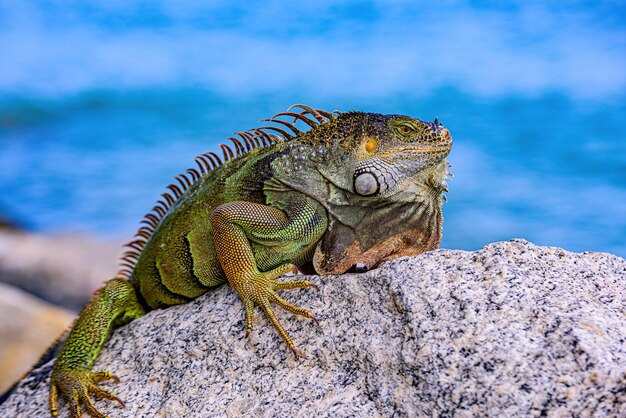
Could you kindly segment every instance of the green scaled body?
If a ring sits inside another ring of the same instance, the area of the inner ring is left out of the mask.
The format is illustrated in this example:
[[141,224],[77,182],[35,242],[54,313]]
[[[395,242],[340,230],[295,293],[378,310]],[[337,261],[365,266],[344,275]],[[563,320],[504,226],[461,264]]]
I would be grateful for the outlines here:
[[256,212],[252,203],[284,209],[302,219],[302,229],[298,229],[298,224],[272,232],[268,226],[253,234],[251,224],[241,224],[242,228],[251,233],[251,248],[259,270],[266,271],[287,263],[302,264],[310,258],[312,248],[326,229],[325,215],[322,206],[304,195],[292,194],[277,202],[269,201],[264,192],[264,185],[272,176],[271,164],[286,143],[281,143],[253,152],[245,157],[231,161],[202,177],[185,191],[151,235],[138,257],[134,270],[130,275],[130,282],[139,290],[147,305],[152,308],[159,308],[174,304],[184,303],[203,294],[211,287],[227,281],[225,271],[220,265],[214,242],[210,219],[218,207],[230,202],[242,202],[246,211]]
[[414,255],[438,247],[441,236],[441,208],[451,142],[450,133],[437,122],[425,122],[405,116],[354,112],[333,114],[296,104],[294,110],[282,113],[269,120],[273,125],[238,134],[231,147],[221,145],[223,156],[210,152],[195,158],[199,169],[190,169],[176,181],[144,220],[122,261],[122,270],[99,290],[80,314],[57,357],[51,377],[50,408],[53,415],[58,415],[57,394],[68,402],[72,417],[80,417],[83,410],[95,417],[103,417],[92,401],[92,396],[123,402],[97,385],[105,379],[118,380],[111,372],[90,370],[111,330],[143,315],[150,310],[188,302],[217,285],[228,281],[240,296],[244,306],[247,333],[253,329],[255,304],[262,309],[288,347],[293,350],[295,345],[275,316],[272,306],[277,305],[295,314],[313,318],[310,312],[289,303],[276,294],[278,290],[312,286],[307,280],[277,281],[278,276],[297,269],[320,274],[340,274],[360,262],[369,268],[385,260],[404,255]]

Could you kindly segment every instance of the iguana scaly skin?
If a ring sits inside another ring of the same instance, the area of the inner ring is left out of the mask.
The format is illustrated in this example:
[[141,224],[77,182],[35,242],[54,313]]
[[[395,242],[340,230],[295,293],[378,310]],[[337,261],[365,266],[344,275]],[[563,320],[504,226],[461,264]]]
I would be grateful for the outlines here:
[[[90,371],[101,348],[112,329],[140,317],[150,310],[188,302],[227,280],[240,296],[245,309],[246,333],[252,331],[255,304],[260,306],[289,348],[294,350],[294,344],[275,316],[272,305],[277,305],[295,314],[313,318],[310,312],[284,301],[275,291],[312,286],[307,280],[277,281],[278,276],[297,269],[325,274],[341,274],[359,262],[369,267],[393,257],[418,254],[438,247],[441,236],[442,215],[441,211],[451,140],[449,132],[439,122],[426,122],[405,116],[355,112],[329,113],[302,105],[295,106],[269,120],[275,125],[237,134],[239,138],[231,138],[235,150],[222,144],[223,159],[211,151],[196,158],[198,168],[177,177],[178,185],[168,185],[170,190],[145,219],[122,261],[123,267],[119,274],[98,290],[79,316],[58,354],[51,376],[50,411],[56,417],[58,392],[68,402],[72,417],[81,417],[81,408],[94,417],[105,417],[96,408],[90,395],[122,402],[112,393],[97,386],[101,381],[116,378],[110,371]],[[303,133],[296,125],[311,128]]]

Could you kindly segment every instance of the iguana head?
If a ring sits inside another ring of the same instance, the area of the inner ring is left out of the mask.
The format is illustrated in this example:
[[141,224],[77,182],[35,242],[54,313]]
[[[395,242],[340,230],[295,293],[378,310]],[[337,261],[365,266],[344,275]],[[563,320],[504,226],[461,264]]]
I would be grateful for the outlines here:
[[[438,121],[428,122],[406,116],[356,112],[340,113],[336,118],[308,132],[290,145],[286,160],[296,162],[289,165],[291,172],[281,174],[286,184],[314,198],[326,207],[329,218],[328,230],[318,245],[313,260],[316,271],[321,274],[338,274],[344,272],[357,263],[361,263],[370,268],[385,260],[406,255],[415,255],[438,247],[441,237],[441,197],[446,188],[447,166],[446,158],[452,146],[451,134]],[[302,155],[311,157],[302,160]]]
[[356,153],[354,161],[356,165],[352,176],[354,193],[363,196],[392,197],[406,182],[421,176],[425,171],[441,162],[450,152],[452,142],[449,131],[440,124],[437,119],[433,122],[427,122],[401,115],[361,114],[363,115],[347,115],[346,119],[362,119],[363,132],[354,136],[354,142],[348,146]]

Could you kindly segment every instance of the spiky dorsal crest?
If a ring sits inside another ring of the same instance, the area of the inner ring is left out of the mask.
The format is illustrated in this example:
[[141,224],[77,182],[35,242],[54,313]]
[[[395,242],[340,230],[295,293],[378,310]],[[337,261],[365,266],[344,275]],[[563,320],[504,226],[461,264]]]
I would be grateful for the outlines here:
[[135,239],[125,245],[128,249],[122,256],[120,260],[120,268],[116,277],[126,279],[130,278],[141,253],[157,227],[187,190],[202,178],[228,162],[245,156],[257,150],[267,148],[282,142],[293,140],[304,132],[295,126],[299,121],[304,123],[308,128],[314,129],[318,126],[333,120],[338,116],[338,112],[328,112],[310,107],[302,104],[296,104],[270,118],[262,121],[275,124],[254,129],[244,132],[234,132],[239,138],[233,137],[227,138],[233,143],[233,147],[221,143],[222,158],[214,152],[208,152],[193,158],[199,168],[191,168],[175,177],[176,182],[167,186],[168,191],[162,194],[163,199],[159,200],[149,213],[141,220],[141,226],[135,235]]

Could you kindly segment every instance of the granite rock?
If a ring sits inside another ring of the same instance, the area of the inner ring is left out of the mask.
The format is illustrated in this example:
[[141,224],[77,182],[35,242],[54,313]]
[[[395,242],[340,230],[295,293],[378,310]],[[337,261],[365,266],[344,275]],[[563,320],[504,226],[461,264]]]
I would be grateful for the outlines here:
[[0,394],[31,368],[35,364],[42,354],[70,325],[74,317],[74,313],[52,305],[18,289],[8,285],[0,283],[0,371]]
[[34,234],[21,231],[0,230],[0,282],[7,283],[34,294],[43,299],[71,309],[78,310],[88,301],[93,291],[100,287],[104,281],[114,276],[117,270],[117,258],[121,251],[119,242],[111,242],[78,235],[52,235]]
[[[522,240],[491,244],[476,252],[438,250],[415,257],[396,259],[366,273],[311,278],[322,287],[320,293],[309,289],[292,290],[285,298],[312,309],[320,323],[319,329],[311,321],[279,311],[278,316],[301,349],[297,359],[277,337],[262,314],[256,315],[256,327],[250,339],[243,338],[243,315],[241,303],[228,285],[219,288],[188,304],[156,311],[116,331],[100,355],[95,367],[113,370],[123,381],[113,389],[127,404],[125,410],[108,401],[97,401],[101,410],[115,417],[215,417],[254,416],[258,417],[435,416],[551,416],[626,416],[626,261],[616,256],[600,253],[574,254],[558,248],[539,247]],[[29,375],[0,408],[0,416],[46,416],[49,362]],[[69,416],[63,404],[63,416]]]

